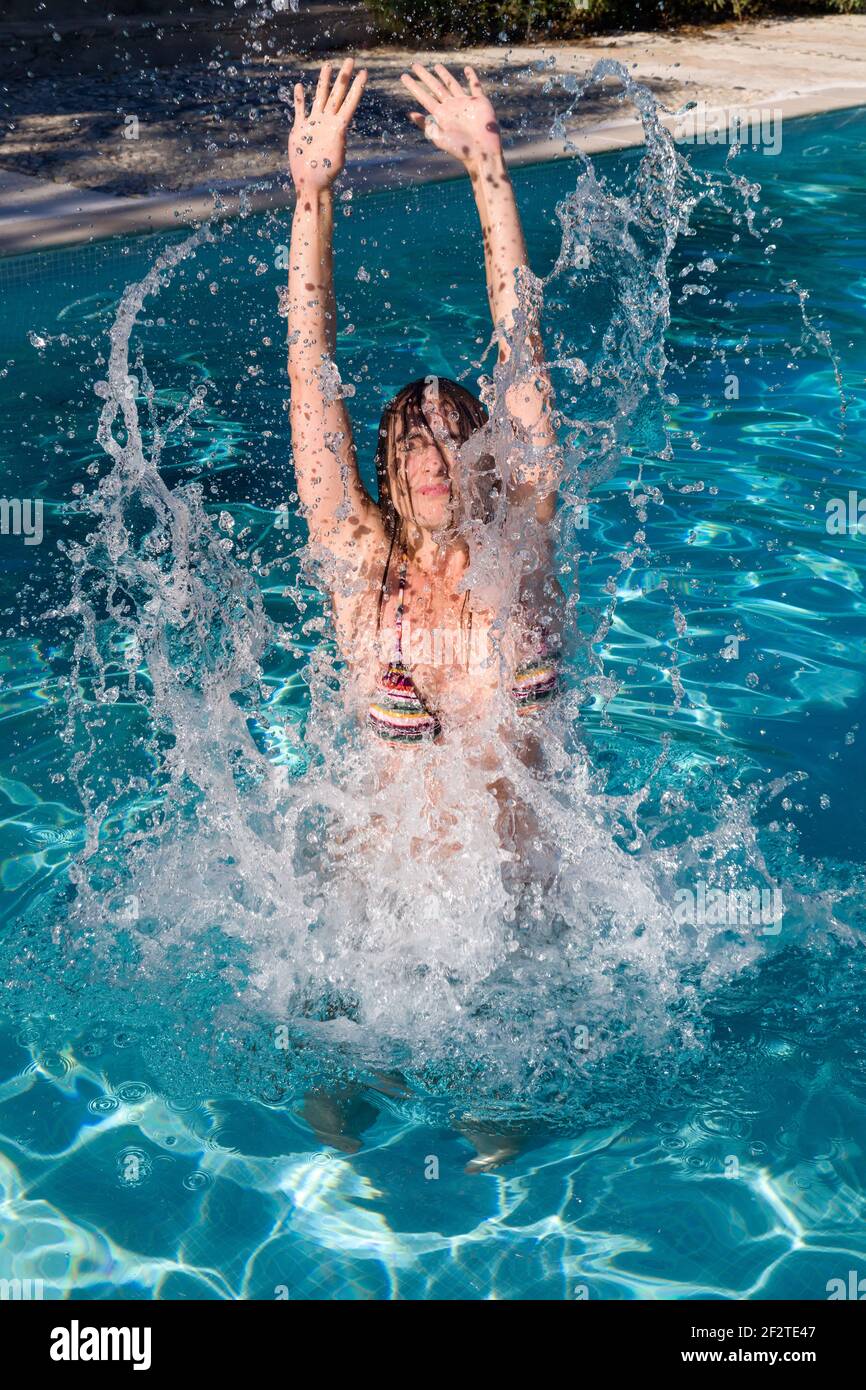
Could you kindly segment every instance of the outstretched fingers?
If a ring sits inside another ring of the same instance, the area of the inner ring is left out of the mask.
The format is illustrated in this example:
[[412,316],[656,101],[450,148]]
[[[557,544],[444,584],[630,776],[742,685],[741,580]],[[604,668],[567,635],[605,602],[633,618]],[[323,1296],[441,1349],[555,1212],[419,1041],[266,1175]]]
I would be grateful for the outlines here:
[[[328,62],[323,63],[319,73],[317,84],[308,115],[339,114],[350,121],[364,90],[368,74],[366,69],[360,70],[352,81],[354,59],[348,58],[343,62],[332,87],[331,80],[332,63]],[[307,116],[303,86],[299,81],[294,88],[294,100],[295,122],[304,121]]]
[[362,96],[367,79],[367,69],[362,69],[356,76],[340,109],[340,114],[347,122],[351,120]]
[[353,58],[348,58],[342,63],[327,101],[325,109],[333,114],[340,110],[349,87],[354,62]]
[[407,73],[403,73],[400,80],[419,104],[430,114],[434,114],[440,104],[438,100],[431,91]]
[[451,95],[461,97],[465,97],[465,93],[459,82],[454,78],[443,64],[438,63],[434,65],[434,71],[442,82],[447,88]]
[[413,73],[430,91],[439,101],[444,101],[450,94],[448,88],[439,78],[429,71],[419,62],[415,62],[412,66]]

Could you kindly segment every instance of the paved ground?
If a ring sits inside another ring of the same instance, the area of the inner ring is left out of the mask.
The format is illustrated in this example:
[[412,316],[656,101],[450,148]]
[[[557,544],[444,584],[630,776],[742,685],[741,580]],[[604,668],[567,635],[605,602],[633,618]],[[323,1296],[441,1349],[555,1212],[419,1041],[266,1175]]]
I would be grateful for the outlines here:
[[[271,51],[255,52],[247,32],[220,33],[217,58],[208,58],[207,37],[199,33],[195,52],[162,51],[167,66],[115,61],[96,67],[101,39],[89,39],[86,64],[70,52],[54,67],[37,57],[26,80],[6,80],[7,130],[0,142],[0,254],[124,231],[144,230],[202,216],[212,208],[211,189],[222,188],[231,208],[239,187],[263,180],[271,185],[254,193],[254,203],[285,202],[292,196],[283,172],[291,86],[298,76],[313,76],[329,38],[288,49],[276,43]],[[673,109],[692,99],[720,108],[770,107],[791,115],[866,103],[866,17],[835,17],[710,27],[674,34],[641,34],[551,46],[482,48],[436,54],[434,59],[459,66],[469,58],[490,85],[515,162],[555,157],[564,149],[549,127],[565,96],[549,82],[551,72],[582,73],[601,57],[617,57]],[[448,177],[451,162],[431,151],[404,116],[408,106],[398,77],[411,60],[431,56],[392,47],[354,48],[355,57],[370,70],[370,85],[358,114],[350,175],[365,186],[404,179]],[[579,122],[568,129],[589,150],[634,144],[641,134],[633,116],[599,92],[581,104]],[[331,15],[342,7],[317,6]]]

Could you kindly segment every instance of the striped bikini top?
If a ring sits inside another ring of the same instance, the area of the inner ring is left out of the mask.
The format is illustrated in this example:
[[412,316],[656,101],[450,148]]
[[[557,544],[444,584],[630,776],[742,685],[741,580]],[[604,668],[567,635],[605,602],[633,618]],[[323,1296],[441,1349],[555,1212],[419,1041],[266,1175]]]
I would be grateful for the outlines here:
[[[385,741],[403,744],[438,740],[442,730],[438,716],[427,708],[403,659],[402,646],[402,633],[405,604],[404,600],[408,561],[408,555],[403,550],[399,574],[399,594],[396,612],[394,656],[380,676],[368,710],[367,723],[371,730]],[[538,656],[534,660],[519,666],[514,675],[511,694],[517,714],[524,715],[536,710],[558,694],[558,670],[555,662],[547,657],[545,644],[543,640]]]

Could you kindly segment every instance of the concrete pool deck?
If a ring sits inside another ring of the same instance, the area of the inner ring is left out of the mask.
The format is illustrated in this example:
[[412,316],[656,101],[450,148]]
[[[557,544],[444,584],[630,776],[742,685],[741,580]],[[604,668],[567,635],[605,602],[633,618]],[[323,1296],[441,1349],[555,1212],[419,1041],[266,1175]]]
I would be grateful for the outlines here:
[[[793,117],[866,104],[866,16],[843,16],[712,26],[676,33],[636,33],[571,43],[416,52],[390,47],[353,49],[358,65],[369,68],[370,79],[343,183],[359,191],[455,176],[455,164],[428,145],[404,118],[409,106],[398,78],[411,61],[440,61],[458,69],[468,60],[475,64],[501,113],[509,163],[515,165],[562,157],[567,148],[548,134],[554,113],[568,101],[563,89],[543,90],[553,73],[581,75],[602,57],[618,59],[671,110],[693,100],[714,111],[759,111]],[[203,156],[194,113],[186,124],[174,111],[140,114],[145,141],[120,139],[117,93],[111,91],[112,143],[99,150],[96,172],[87,172],[87,139],[71,148],[67,161],[52,120],[80,127],[86,116],[71,116],[68,98],[62,116],[26,111],[0,149],[0,254],[6,256],[125,234],[143,233],[199,221],[214,211],[214,191],[218,189],[226,215],[234,213],[245,198],[252,208],[289,205],[294,199],[283,156],[288,120],[284,96],[262,101],[265,119],[259,120],[254,143],[230,141]],[[581,105],[581,122],[570,122],[569,137],[588,154],[632,146],[641,142],[642,130],[632,108],[619,108],[597,88]],[[273,93],[300,77],[308,79],[322,59],[284,53],[266,66]],[[238,96],[237,129],[248,122]],[[123,190],[131,184],[146,190],[132,196]],[[220,124],[231,129],[231,109]],[[170,176],[171,190],[158,185]]]

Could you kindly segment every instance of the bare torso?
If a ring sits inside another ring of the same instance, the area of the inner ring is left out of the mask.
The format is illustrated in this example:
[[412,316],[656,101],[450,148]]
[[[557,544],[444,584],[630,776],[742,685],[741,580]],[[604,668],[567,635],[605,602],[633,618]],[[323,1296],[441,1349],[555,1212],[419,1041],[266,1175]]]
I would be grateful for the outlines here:
[[[445,730],[484,722],[509,668],[494,610],[474,604],[465,565],[455,565],[442,575],[432,576],[410,569],[407,578],[401,639],[402,658],[424,703],[438,714]],[[332,595],[338,644],[349,668],[352,698],[358,702],[360,715],[386,665],[394,658],[398,610],[397,564],[391,560],[386,594],[378,611],[378,593],[385,567],[384,558],[374,551],[348,593],[335,586]]]

